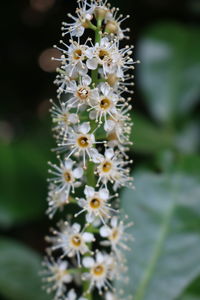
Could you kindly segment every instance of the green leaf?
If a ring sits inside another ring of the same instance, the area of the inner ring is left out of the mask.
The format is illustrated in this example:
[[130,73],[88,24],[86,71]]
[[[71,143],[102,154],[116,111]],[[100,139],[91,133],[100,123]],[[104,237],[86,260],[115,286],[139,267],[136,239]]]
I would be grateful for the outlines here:
[[139,69],[140,83],[144,92],[146,103],[152,115],[156,120],[170,124],[172,124],[177,117],[185,115],[189,113],[199,99],[200,87],[200,41],[199,37],[200,33],[199,29],[194,27],[188,28],[179,24],[167,23],[155,25],[149,29],[141,40],[138,49],[139,57],[142,63]]
[[123,192],[122,197],[122,204],[123,208],[129,215],[130,219],[134,221],[135,225],[132,231],[135,238],[134,245],[130,245],[133,251],[128,254],[129,275],[132,283],[124,289],[129,293],[134,294],[134,300],[172,300],[177,298],[185,289],[200,273],[200,201],[200,195],[199,178],[193,175],[187,175],[183,171],[179,171],[169,174],[158,174],[148,171],[141,171],[134,174],[136,190],[134,192],[128,189]]
[[134,151],[139,152],[146,154],[154,154],[163,150],[167,148],[171,148],[172,146],[172,141],[173,143],[172,136],[171,136],[161,128],[158,127],[148,120],[143,116],[138,113],[133,113],[132,115],[132,119],[134,124],[131,135],[130,139],[133,143],[132,147]]
[[0,180],[1,184],[0,195],[0,227],[9,227],[16,223],[29,221],[41,216],[44,212],[46,203],[45,201],[46,193],[47,159],[48,160],[45,150],[46,145],[41,145],[39,141],[34,139],[30,140],[27,139],[9,144],[1,143],[0,146]]
[[41,288],[41,279],[38,273],[41,269],[40,257],[33,251],[27,248],[21,244],[14,241],[10,239],[0,238],[0,294],[9,299],[10,300],[49,300],[50,298]]

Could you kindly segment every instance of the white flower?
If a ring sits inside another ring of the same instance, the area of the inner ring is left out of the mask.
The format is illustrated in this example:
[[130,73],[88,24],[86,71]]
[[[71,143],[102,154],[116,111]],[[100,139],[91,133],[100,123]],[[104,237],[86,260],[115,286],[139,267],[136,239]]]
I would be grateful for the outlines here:
[[69,33],[70,33],[71,36],[74,36],[79,37],[83,35],[85,30],[88,26],[88,21],[91,21],[93,17],[93,13],[94,9],[92,5],[91,7],[87,1],[88,0],[83,0],[85,1],[78,1],[79,8],[77,8],[76,13],[77,13],[77,17],[73,16],[70,14],[67,15],[71,18],[72,18],[73,22],[71,23],[63,22],[63,27],[61,28],[63,32],[63,36]]
[[88,110],[92,110],[90,113],[90,118],[92,119],[96,119],[96,123],[98,120],[101,125],[102,121],[102,117],[105,122],[105,124],[104,129],[108,127],[107,121],[107,117],[114,118],[116,114],[117,116],[117,109],[119,105],[120,107],[119,101],[123,101],[122,100],[118,95],[114,93],[112,88],[107,84],[109,83],[104,83],[100,84],[99,89],[101,93],[96,99],[93,103],[90,103],[91,108]]
[[111,72],[114,73],[116,68],[116,63],[114,59],[114,56],[117,50],[116,47],[115,43],[109,41],[108,38],[102,38],[100,42],[101,43],[96,43],[95,47],[91,47],[86,50],[86,55],[88,59],[86,63],[88,69],[94,70],[97,69],[98,65],[102,65],[104,73],[106,75]]
[[110,223],[110,227],[106,225],[105,227],[105,225],[100,228],[100,235],[103,237],[109,239],[102,242],[101,243],[102,245],[107,246],[111,246],[112,250],[116,253],[118,257],[121,257],[120,249],[127,250],[129,250],[129,247],[127,245],[128,242],[133,239],[131,235],[126,233],[125,230],[134,224],[132,222],[125,225],[123,221],[121,221],[115,216],[111,219]]
[[117,15],[119,10],[118,8],[113,8],[106,14],[105,21],[106,25],[105,26],[105,31],[108,33],[113,34],[116,39],[116,37],[121,40],[125,38],[128,39],[130,38],[126,35],[126,32],[130,32],[130,28],[128,28],[122,29],[121,25],[126,19],[130,17],[128,14],[125,18],[121,13],[118,17]]
[[120,187],[123,186],[127,186],[131,187],[133,179],[129,175],[130,170],[128,168],[124,168],[125,166],[131,162],[132,161],[125,161],[119,154],[119,153],[113,151],[113,149],[109,148],[110,149],[106,149],[104,156],[103,155],[99,155],[96,161],[94,162],[99,163],[97,167],[97,171],[96,171],[99,177],[98,180],[97,184],[98,186],[101,181],[107,188],[107,183],[110,182],[113,184],[113,189],[116,190]]
[[71,129],[71,131],[69,134],[68,138],[60,144],[57,145],[59,146],[58,150],[63,151],[67,150],[67,146],[68,147],[72,148],[69,154],[66,159],[70,157],[74,154],[83,156],[83,165],[85,169],[86,167],[86,155],[89,156],[90,161],[93,157],[93,153],[96,153],[96,150],[94,149],[94,145],[99,143],[101,142],[95,142],[95,137],[93,133],[89,133],[91,129],[90,125],[88,122],[84,122],[77,127],[76,130]]
[[94,236],[92,233],[84,231],[85,227],[81,232],[81,228],[80,224],[76,223],[75,222],[72,226],[67,222],[61,222],[59,225],[59,231],[55,230],[53,230],[54,237],[47,237],[48,242],[52,242],[52,250],[62,249],[63,254],[62,257],[66,256],[71,257],[77,256],[78,264],[80,267],[80,255],[82,255],[88,252],[91,252],[86,244],[95,241]]
[[55,192],[58,193],[64,191],[68,200],[70,192],[70,191],[74,192],[74,189],[79,186],[80,186],[81,182],[77,179],[80,179],[83,175],[83,170],[81,167],[73,168],[74,163],[76,162],[71,160],[72,159],[68,159],[64,161],[60,161],[60,166],[58,166],[49,162],[49,164],[52,168],[52,171],[50,168],[49,173],[50,173],[56,176],[54,177],[49,179],[49,181],[53,182],[55,186]]
[[75,81],[74,80],[69,82],[65,91],[65,92],[74,94],[73,95],[73,97],[72,97],[67,101],[68,105],[69,108],[78,107],[78,108],[83,105],[89,105],[91,101],[97,98],[98,96],[98,89],[94,88],[95,89],[92,89],[89,87],[92,81],[90,77],[91,76],[86,75],[82,77],[81,78],[79,84]]
[[59,135],[64,136],[66,136],[70,125],[75,124],[79,122],[79,118],[77,114],[69,112],[69,109],[66,104],[67,103],[61,102],[59,107],[57,104],[56,104],[51,100],[50,100],[53,105],[52,106],[51,111],[50,109],[52,116],[52,121],[57,125],[52,129],[59,133]]
[[95,43],[97,44],[93,47],[89,47],[86,51],[86,55],[88,59],[86,62],[87,68],[93,70],[97,69],[98,65],[102,66],[104,75],[107,79],[108,74],[116,74],[117,77],[122,78],[126,69],[130,69],[134,67],[132,65],[134,64],[133,60],[130,57],[132,47],[127,47],[120,49],[119,49],[117,40],[111,41],[106,37],[105,37],[101,39],[100,43]]
[[96,257],[95,259],[91,257],[84,257],[82,262],[84,266],[85,267],[89,269],[89,272],[84,274],[83,279],[91,281],[90,282],[88,292],[90,292],[92,288],[97,287],[98,290],[101,295],[103,289],[112,288],[111,283],[110,285],[109,280],[112,280],[114,276],[113,269],[113,257],[109,255],[105,254],[100,253],[102,252],[97,252]]
[[78,204],[83,208],[79,213],[74,216],[77,216],[83,212],[87,212],[86,219],[88,223],[92,223],[94,222],[96,217],[100,218],[103,223],[105,224],[105,219],[106,219],[110,218],[111,212],[115,212],[117,211],[110,207],[111,206],[108,202],[109,198],[110,199],[114,197],[110,197],[109,192],[108,190],[103,188],[96,192],[94,188],[90,186],[86,186],[84,192],[86,199],[80,198],[82,199],[78,199]]
[[52,182],[49,187],[49,191],[47,199],[48,203],[49,206],[47,210],[47,213],[51,219],[54,215],[58,209],[63,210],[64,206],[69,203],[69,198],[66,194],[65,190],[63,190],[60,192],[56,191],[56,184],[55,186]]
[[113,118],[109,118],[109,119],[105,125],[104,128],[107,133],[109,142],[108,143],[109,148],[113,148],[117,147],[122,154],[123,154],[125,158],[129,158],[128,157],[125,152],[129,150],[128,146],[132,145],[132,142],[130,142],[130,137],[132,126],[132,124],[130,116],[128,112],[131,108],[130,104],[126,107],[122,107]]
[[[67,69],[66,69],[62,67],[66,73],[65,75],[67,80],[72,78],[74,75],[74,73],[84,74],[88,71],[84,62],[86,58],[86,51],[88,48],[87,44],[86,46],[87,40],[85,44],[81,44],[75,41],[71,40],[70,47],[61,40],[60,43],[64,45],[66,49],[63,49],[55,45],[53,47],[57,49],[63,53],[60,58],[52,58],[53,60],[60,61],[63,66],[67,66]],[[62,89],[62,86],[60,86],[60,89]]]
[[71,282],[72,281],[72,277],[68,270],[68,263],[65,261],[60,260],[56,261],[51,257],[49,259],[45,259],[43,263],[44,269],[42,273],[44,276],[43,281],[46,282],[46,289],[48,293],[55,292],[55,296],[54,297],[55,300],[60,299],[60,298],[66,290],[66,284]]

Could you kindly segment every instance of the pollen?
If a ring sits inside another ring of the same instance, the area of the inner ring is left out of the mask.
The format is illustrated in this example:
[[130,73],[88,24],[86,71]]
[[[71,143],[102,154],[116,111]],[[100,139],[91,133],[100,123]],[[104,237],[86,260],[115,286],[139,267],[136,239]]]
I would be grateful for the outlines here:
[[73,58],[76,60],[79,60],[81,57],[83,53],[81,49],[76,49],[73,54]]
[[109,55],[108,51],[102,49],[100,50],[99,51],[98,55],[100,60],[104,60],[105,58],[109,57]]
[[101,204],[101,201],[97,198],[95,198],[90,201],[90,206],[92,209],[96,209],[100,208]]
[[112,168],[112,163],[108,161],[105,161],[102,166],[102,168],[103,172],[108,173]]
[[100,105],[101,109],[106,110],[108,110],[110,108],[111,104],[111,103],[110,99],[106,98],[104,98],[100,101]]
[[81,235],[75,235],[73,236],[72,236],[71,240],[71,244],[75,247],[80,247],[82,240],[80,236]]
[[87,148],[88,147],[90,143],[89,144],[89,140],[87,136],[79,136],[77,140],[78,146],[82,148]]
[[63,175],[66,182],[71,182],[72,180],[72,174],[71,176],[70,172],[66,171],[66,173],[65,171]]
[[92,273],[96,276],[98,276],[98,277],[103,275],[105,272],[105,267],[102,265],[98,265],[96,266],[92,269]]
[[89,94],[89,88],[84,87],[80,87],[77,92],[78,99],[79,98],[82,100],[86,100],[88,98]]

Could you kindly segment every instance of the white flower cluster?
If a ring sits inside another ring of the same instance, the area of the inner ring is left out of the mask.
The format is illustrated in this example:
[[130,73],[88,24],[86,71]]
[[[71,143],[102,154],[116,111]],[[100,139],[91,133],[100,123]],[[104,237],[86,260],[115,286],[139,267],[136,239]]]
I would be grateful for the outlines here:
[[[128,249],[127,243],[132,238],[125,231],[132,224],[120,220],[117,202],[119,196],[117,192],[119,188],[124,186],[133,187],[129,166],[131,162],[128,158],[126,152],[130,144],[129,137],[131,130],[131,122],[129,114],[131,97],[127,97],[133,76],[129,74],[135,63],[130,56],[132,52],[132,47],[126,46],[120,49],[120,40],[125,38],[129,29],[122,29],[121,24],[127,17],[118,16],[118,9],[110,7],[106,0],[79,0],[76,16],[68,15],[73,20],[69,23],[63,23],[63,36],[70,34],[69,45],[60,40],[62,47],[55,46],[61,53],[61,57],[52,59],[60,61],[55,82],[57,86],[58,105],[51,100],[52,105],[51,112],[54,126],[53,130],[57,146],[53,149],[57,152],[58,164],[49,163],[50,167],[49,171],[51,175],[49,179],[48,208],[47,212],[50,218],[53,218],[57,211],[68,207],[66,220],[58,223],[57,229],[51,229],[51,235],[46,239],[50,244],[44,264],[44,280],[48,292],[53,292],[55,300],[78,300],[92,299],[93,290],[97,289],[104,299],[111,300],[118,299],[112,284],[113,280],[125,278],[123,273],[126,269],[122,251]],[[81,39],[86,30],[95,32],[95,43],[89,38],[82,44]]]

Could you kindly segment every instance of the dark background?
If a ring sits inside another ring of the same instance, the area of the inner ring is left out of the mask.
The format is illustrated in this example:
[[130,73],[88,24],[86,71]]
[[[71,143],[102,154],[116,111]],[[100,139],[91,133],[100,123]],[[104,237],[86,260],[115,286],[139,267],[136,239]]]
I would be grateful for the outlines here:
[[[60,0],[22,0],[18,1],[2,1],[1,6],[1,25],[0,29],[1,41],[0,56],[1,72],[0,149],[0,178],[1,182],[0,195],[0,231],[5,243],[13,239],[33,249],[38,253],[44,253],[44,236],[48,231],[50,223],[45,215],[47,185],[46,181],[47,173],[47,161],[54,157],[50,151],[54,143],[51,137],[51,125],[48,111],[49,107],[48,98],[55,98],[55,86],[53,85],[55,65],[50,59],[52,55],[52,45],[58,42],[61,37],[60,28],[62,20],[66,20],[68,12],[74,13],[76,1]],[[130,153],[134,160],[136,169],[144,166],[159,173],[163,168],[163,164],[167,165],[177,156],[184,160],[184,156],[190,156],[192,163],[197,158],[199,149],[199,102],[200,94],[196,93],[194,97],[194,105],[188,114],[177,116],[173,130],[173,138],[181,135],[187,121],[195,125],[186,138],[186,147],[177,147],[166,141],[160,142],[160,138],[165,131],[171,132],[167,123],[160,121],[151,112],[151,103],[145,100],[146,88],[142,75],[145,70],[145,57],[144,66],[138,65],[135,75],[134,111],[136,115],[135,122],[135,148],[134,155]],[[171,0],[141,0],[135,1],[120,0],[111,2],[114,6],[119,6],[123,15],[130,14],[131,18],[125,22],[131,29],[131,38],[130,43],[135,45],[134,58],[143,61],[144,52],[140,53],[141,41],[147,36],[151,37],[151,26],[157,26],[158,30],[166,23],[186,29],[189,37],[191,31],[200,32],[200,1],[196,0],[175,1]],[[183,47],[189,43],[196,49],[197,66],[200,62],[200,49],[198,38],[188,39],[182,33],[182,38],[187,40]],[[13,295],[9,296],[4,285],[0,285],[0,293],[8,299],[14,299]],[[183,62],[191,59],[192,51],[186,49],[183,56]],[[149,123],[152,129],[149,134],[144,127],[149,128]],[[195,79],[200,77],[200,73],[198,68]],[[176,47],[176,37],[171,41]],[[200,41],[200,34],[196,34]],[[159,132],[162,126],[163,132]],[[188,144],[193,146],[188,148]]]

